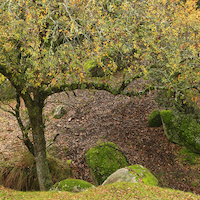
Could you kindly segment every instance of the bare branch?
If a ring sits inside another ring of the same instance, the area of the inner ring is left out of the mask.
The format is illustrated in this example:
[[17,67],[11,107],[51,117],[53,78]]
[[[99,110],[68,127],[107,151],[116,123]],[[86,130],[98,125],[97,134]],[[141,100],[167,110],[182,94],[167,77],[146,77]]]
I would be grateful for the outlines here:
[[57,138],[60,134],[56,134],[54,137],[53,141],[45,148],[47,149],[55,142]]

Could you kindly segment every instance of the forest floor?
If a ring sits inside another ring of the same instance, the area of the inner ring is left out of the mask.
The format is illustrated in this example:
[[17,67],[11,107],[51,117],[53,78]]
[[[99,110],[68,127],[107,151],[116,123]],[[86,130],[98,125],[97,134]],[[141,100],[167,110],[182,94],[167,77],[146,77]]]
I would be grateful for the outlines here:
[[[99,142],[113,142],[122,150],[132,165],[139,164],[150,170],[158,179],[161,187],[176,189],[200,194],[200,166],[197,162],[191,163],[191,159],[181,154],[181,146],[168,142],[162,126],[153,128],[148,126],[148,118],[150,113],[158,107],[154,100],[154,94],[150,93],[140,98],[136,97],[131,98],[126,96],[120,95],[115,96],[105,91],[75,90],[76,97],[72,92],[53,95],[48,98],[44,111],[46,118],[46,128],[45,130],[47,145],[50,144],[56,134],[59,134],[56,140],[48,149],[48,153],[64,161],[71,159],[75,177],[90,182],[92,181],[89,173],[89,169],[85,161],[85,153]],[[0,157],[1,161],[7,160],[14,155],[18,154],[23,148],[22,141],[16,137],[21,135],[20,130],[17,124],[15,117],[7,113],[0,110]],[[64,105],[68,112],[60,119],[56,119],[52,118],[52,110],[58,105]],[[14,100],[10,103],[14,106]]]

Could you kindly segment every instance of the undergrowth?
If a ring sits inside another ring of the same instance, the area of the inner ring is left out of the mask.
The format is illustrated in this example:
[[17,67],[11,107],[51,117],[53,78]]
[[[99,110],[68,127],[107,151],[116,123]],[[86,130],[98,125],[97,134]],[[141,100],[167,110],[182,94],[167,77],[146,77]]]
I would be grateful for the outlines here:
[[[7,161],[3,162],[1,162],[0,167],[0,185],[2,185],[5,187],[10,188],[15,190],[28,191],[37,191],[39,190],[39,186],[36,169],[36,164],[35,159],[32,154],[30,154],[27,150],[26,152],[22,152],[20,156],[17,156]],[[50,156],[47,157],[49,158],[47,158],[53,183],[72,177],[72,171],[68,165],[62,162],[61,161]]]

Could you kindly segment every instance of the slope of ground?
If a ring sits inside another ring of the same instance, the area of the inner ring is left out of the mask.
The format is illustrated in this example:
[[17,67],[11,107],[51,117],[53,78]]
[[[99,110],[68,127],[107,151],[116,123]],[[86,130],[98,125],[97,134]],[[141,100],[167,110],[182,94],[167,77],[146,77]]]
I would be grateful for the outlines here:
[[[72,158],[72,165],[76,178],[91,182],[91,178],[89,174],[89,170],[85,160],[85,153],[98,142],[110,141],[115,143],[124,153],[132,165],[137,164],[141,164],[147,168],[158,178],[161,187],[166,187],[200,194],[199,182],[200,178],[200,168],[198,164],[190,165],[187,162],[183,164],[176,156],[180,150],[180,146],[168,142],[164,134],[163,127],[155,128],[149,127],[147,122],[149,114],[157,107],[153,99],[154,95],[151,93],[140,98],[136,97],[132,98],[121,95],[116,96],[104,91],[75,90],[76,97],[72,92],[53,95],[49,97],[45,107],[46,123],[46,135],[47,145],[50,144],[56,134],[59,134],[55,142],[48,148],[48,152],[58,158],[65,161]],[[21,134],[13,116],[7,113],[1,111],[0,116],[1,125],[0,132],[1,135],[0,144],[1,149],[0,156],[1,161],[8,159],[12,152],[17,152],[22,148],[21,141],[16,137]],[[53,119],[51,113],[53,109],[60,104],[64,105],[68,111],[66,115],[60,119]]]
[[130,183],[115,183],[105,186],[101,186],[94,189],[90,189],[87,191],[75,194],[76,193],[62,192],[51,192],[53,191],[45,192],[23,192],[11,190],[5,188],[0,186],[0,200],[10,199],[15,200],[28,200],[26,199],[44,200],[48,199],[55,200],[60,199],[75,200],[79,199],[80,200],[106,200],[110,199],[127,200],[153,200],[157,199],[174,200],[182,199],[187,200],[196,200],[200,199],[200,196],[195,194],[187,193],[181,191],[163,188],[152,186],[145,185],[140,183],[136,184]]

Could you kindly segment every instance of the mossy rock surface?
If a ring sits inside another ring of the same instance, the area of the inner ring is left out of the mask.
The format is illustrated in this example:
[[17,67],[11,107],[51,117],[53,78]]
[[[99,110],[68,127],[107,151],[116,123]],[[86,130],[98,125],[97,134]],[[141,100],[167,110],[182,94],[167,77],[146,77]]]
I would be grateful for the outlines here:
[[156,186],[158,185],[158,181],[156,177],[146,168],[138,164],[136,165],[134,165],[119,169],[108,177],[107,180],[101,185],[105,185],[117,182],[131,182],[136,183],[141,182],[145,184],[150,185]]
[[101,66],[98,65],[97,61],[92,60],[88,60],[88,61],[84,63],[84,68],[85,72],[91,76],[92,77],[103,77],[105,74]]
[[176,130],[172,122],[174,117],[173,112],[172,114],[172,110],[162,110],[160,113],[163,125],[164,131],[166,136],[169,141],[177,144],[184,145],[182,141],[181,140],[180,136]]
[[189,149],[185,147],[182,147],[179,152],[179,154],[177,154],[177,157],[180,161],[182,163],[185,165],[185,164],[190,165],[199,165],[200,163],[200,154],[197,154],[193,152]]
[[50,190],[53,191],[61,191],[76,192],[80,192],[91,188],[95,188],[95,186],[90,183],[87,182],[79,179],[68,179],[58,182],[55,184],[53,186]]
[[58,119],[59,119],[64,116],[67,112],[64,107],[65,106],[60,105],[56,107],[53,111],[53,118]]
[[200,125],[196,122],[197,121],[190,116],[192,115],[181,114],[183,113],[173,111],[171,110],[164,110],[159,114],[161,114],[161,118],[163,123],[164,131],[169,141],[173,142],[186,147],[192,151],[196,153],[200,154]]
[[149,116],[148,123],[150,127],[160,127],[162,124],[161,116],[160,115],[160,111],[159,111],[155,109]]
[[107,178],[109,176],[118,169],[128,166],[127,160],[123,154],[119,149],[114,143],[109,142],[107,143],[102,143],[93,148],[90,149],[86,154],[86,161],[90,169],[91,174],[93,181],[95,185],[101,185]]
[[131,173],[135,174],[136,172],[137,176],[137,179],[142,180],[143,183],[149,185],[157,186],[158,185],[158,181],[156,177],[146,168],[138,164],[139,165],[133,165],[128,167],[131,171]]

